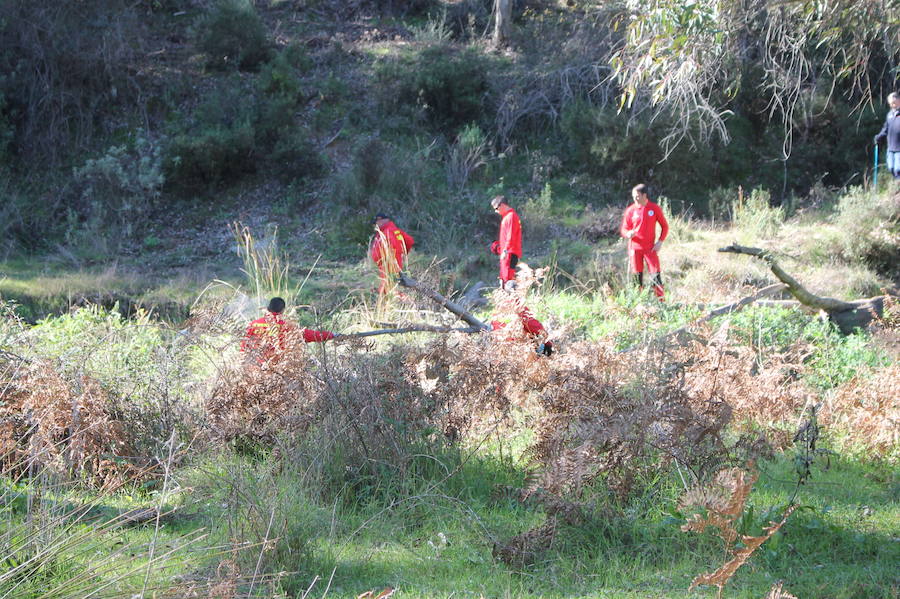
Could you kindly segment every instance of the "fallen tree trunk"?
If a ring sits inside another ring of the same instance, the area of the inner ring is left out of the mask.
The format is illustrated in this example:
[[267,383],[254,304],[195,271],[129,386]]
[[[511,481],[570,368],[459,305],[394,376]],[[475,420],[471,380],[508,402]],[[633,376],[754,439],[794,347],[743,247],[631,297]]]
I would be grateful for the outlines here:
[[788,291],[802,304],[808,307],[826,312],[829,318],[839,329],[844,334],[848,334],[859,328],[864,328],[875,318],[882,317],[884,306],[884,296],[880,296],[849,302],[833,298],[818,296],[810,292],[778,265],[771,253],[759,248],[741,246],[733,243],[732,245],[718,249],[719,252],[749,255],[763,260],[769,267],[775,276],[786,285]]
[[429,288],[401,273],[398,279],[399,283],[404,287],[412,289],[431,299],[470,325],[477,330],[491,331],[491,327],[475,317],[456,303],[443,296],[439,293]]
[[421,324],[414,324],[405,327],[385,329],[353,333],[343,333],[335,335],[335,340],[339,340],[349,338],[357,338],[381,335],[394,334],[401,334],[413,332],[427,332],[444,333],[455,332],[472,333],[479,332],[481,329],[474,327],[456,328],[452,327]]

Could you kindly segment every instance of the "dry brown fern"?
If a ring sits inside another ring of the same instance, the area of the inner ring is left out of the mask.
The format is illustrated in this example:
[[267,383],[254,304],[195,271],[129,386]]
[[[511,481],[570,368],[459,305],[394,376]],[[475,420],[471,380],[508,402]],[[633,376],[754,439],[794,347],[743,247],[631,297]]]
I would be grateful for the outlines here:
[[[737,571],[761,545],[780,529],[797,506],[793,504],[787,508],[779,522],[770,522],[768,526],[763,528],[764,534],[756,537],[739,535],[734,523],[743,515],[745,505],[757,477],[756,473],[748,473],[738,467],[720,471],[710,483],[688,491],[682,498],[679,508],[698,507],[704,508],[706,515],[695,514],[680,528],[684,531],[701,533],[708,527],[716,528],[732,558],[715,571],[699,575],[692,580],[689,590],[701,585],[709,585],[718,587],[717,597],[721,597],[724,587]],[[739,538],[742,546],[738,547],[735,543]]]
[[0,466],[3,471],[39,470],[47,468],[53,471],[86,477],[106,488],[121,486],[124,482],[150,474],[146,463],[136,464],[131,461],[134,452],[121,424],[112,414],[108,395],[97,380],[83,375],[72,381],[66,378],[48,361],[36,361],[11,378],[0,382]]
[[798,599],[797,597],[783,590],[783,582],[778,582],[772,587],[767,595],[764,599]]
[[823,404],[820,411],[820,421],[842,431],[850,444],[866,448],[868,455],[900,460],[900,400],[900,365],[895,363],[875,371],[868,376],[859,376],[838,387]]

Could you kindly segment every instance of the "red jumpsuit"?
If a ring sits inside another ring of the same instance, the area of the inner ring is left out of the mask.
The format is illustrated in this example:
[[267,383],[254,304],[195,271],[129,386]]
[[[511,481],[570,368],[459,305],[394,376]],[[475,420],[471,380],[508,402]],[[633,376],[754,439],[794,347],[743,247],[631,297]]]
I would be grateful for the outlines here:
[[654,292],[658,297],[663,298],[663,289],[659,282],[660,265],[658,255],[653,249],[656,242],[656,228],[658,223],[661,229],[658,241],[664,241],[668,234],[669,227],[660,207],[649,200],[644,206],[633,202],[625,211],[620,230],[621,236],[627,238],[629,231],[637,230],[629,241],[628,245],[630,265],[632,272],[641,274],[641,282],[645,261],[647,264],[648,270],[656,281],[654,285]]
[[[524,306],[515,311],[522,325],[522,329],[525,336],[535,340],[539,340],[546,336],[546,330],[540,321],[536,319],[527,307]],[[553,347],[551,341],[545,341],[538,352],[548,355],[552,352]],[[507,323],[495,320],[491,320],[491,329],[495,331],[505,328]]]
[[500,279],[503,283],[515,279],[515,267],[522,256],[522,235],[520,218],[514,209],[502,203],[500,207],[501,221],[499,235],[499,239],[491,244],[491,252],[500,256]]
[[383,225],[379,225],[370,245],[370,256],[378,267],[380,283],[378,293],[382,294],[386,293],[390,276],[394,276],[402,271],[406,256],[414,245],[414,238],[396,226],[393,221],[388,220]]
[[[271,360],[286,348],[286,339],[296,327],[292,324],[285,321],[280,313],[268,312],[265,316],[251,322],[241,343],[241,352],[259,353],[259,363]],[[334,334],[327,331],[319,331],[303,328],[300,332],[305,343],[326,341],[334,338]]]

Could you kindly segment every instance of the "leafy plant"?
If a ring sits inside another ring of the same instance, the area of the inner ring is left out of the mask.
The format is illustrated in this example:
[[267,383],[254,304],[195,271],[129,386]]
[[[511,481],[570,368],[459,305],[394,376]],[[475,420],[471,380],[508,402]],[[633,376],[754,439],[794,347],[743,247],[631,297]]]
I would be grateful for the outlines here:
[[436,45],[427,48],[414,57],[401,57],[383,62],[378,66],[377,77],[380,88],[379,93],[383,107],[390,113],[402,108],[420,111],[429,124],[442,131],[455,131],[467,124],[477,122],[489,95],[488,72],[489,60],[476,50],[458,50],[448,45]]
[[886,193],[872,197],[871,193],[859,188],[853,188],[840,199],[837,212],[833,218],[836,225],[843,234],[840,249],[841,253],[847,260],[864,262],[884,275],[889,277],[900,273],[900,216],[900,193]]
[[197,27],[198,46],[207,56],[207,64],[210,68],[222,70],[229,69],[255,70],[271,55],[265,27],[251,0],[218,0],[200,22]]
[[133,146],[112,146],[99,158],[87,160],[82,167],[75,168],[73,174],[76,183],[80,189],[80,199],[70,208],[78,212],[78,220],[89,222],[89,227],[81,227],[76,231],[69,231],[68,235],[97,235],[108,225],[115,223],[117,233],[126,238],[131,237],[135,230],[143,225],[159,199],[165,180],[162,157],[162,146],[158,141],[151,138],[142,130],[137,130]]
[[487,164],[485,154],[488,148],[488,141],[483,131],[476,124],[471,124],[460,130],[455,143],[450,146],[447,164],[447,178],[449,186],[453,189],[460,190],[464,188],[472,175],[480,168]]
[[744,234],[757,238],[769,238],[779,231],[785,220],[784,209],[779,206],[774,208],[771,204],[771,194],[766,190],[754,189],[748,198],[744,200],[742,196],[734,207],[733,221],[735,226]]

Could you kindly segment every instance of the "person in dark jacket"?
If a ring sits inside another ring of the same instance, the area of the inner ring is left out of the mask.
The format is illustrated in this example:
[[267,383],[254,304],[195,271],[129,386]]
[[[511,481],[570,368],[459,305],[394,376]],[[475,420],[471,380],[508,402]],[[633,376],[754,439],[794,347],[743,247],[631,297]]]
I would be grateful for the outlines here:
[[900,94],[896,93],[892,93],[888,95],[887,100],[890,110],[887,114],[884,125],[881,130],[874,138],[874,143],[877,145],[882,138],[887,138],[887,146],[886,161],[888,169],[896,179],[900,179]]

